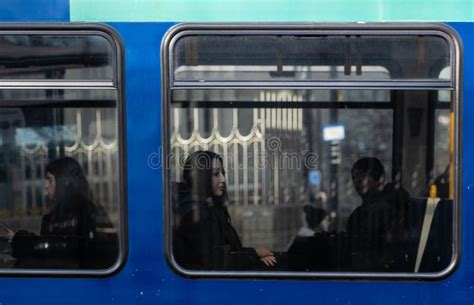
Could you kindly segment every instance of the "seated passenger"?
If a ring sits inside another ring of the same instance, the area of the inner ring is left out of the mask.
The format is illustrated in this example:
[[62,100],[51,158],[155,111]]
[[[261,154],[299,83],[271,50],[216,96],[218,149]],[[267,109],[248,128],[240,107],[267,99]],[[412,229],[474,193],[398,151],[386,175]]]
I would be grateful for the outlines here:
[[303,209],[305,216],[305,224],[300,228],[296,234],[291,240],[288,248],[290,249],[295,239],[309,237],[313,235],[318,232],[324,232],[328,231],[329,227],[329,216],[326,211],[320,208],[317,208],[311,205],[304,205]]
[[22,230],[15,232],[2,225],[2,235],[11,241],[12,253],[16,260],[15,267],[23,268],[62,269],[104,269],[112,266],[118,255],[118,237],[112,223],[103,208],[93,203],[89,184],[81,167],[75,159],[68,157],[64,157],[53,161],[47,165],[46,181],[44,186],[51,211],[42,218],[40,235]]
[[347,230],[350,239],[352,258],[352,268],[357,271],[389,271],[398,261],[396,248],[400,240],[403,229],[403,222],[408,205],[409,195],[402,187],[391,183],[384,186],[385,178],[385,171],[381,162],[376,158],[361,158],[354,164],[351,173],[355,189],[362,199],[362,203],[351,214],[347,224]]
[[346,252],[347,254],[347,235],[343,232],[329,232],[329,216],[323,209],[317,208],[308,205],[305,206],[306,220],[307,224],[298,231],[297,235],[291,239],[287,254],[289,270],[296,271],[345,271],[347,263]]
[[299,230],[296,236],[300,237],[311,236],[318,232],[323,232],[328,231],[329,227],[329,216],[324,209],[314,207],[310,205],[306,205],[302,208],[304,209],[305,217],[306,224]]
[[226,205],[228,201],[226,182],[222,159],[219,155],[209,151],[199,151],[190,155],[185,162],[183,173],[184,183],[175,183],[173,192],[174,200],[174,213],[175,219],[173,235],[173,252],[175,260],[184,268],[194,270],[249,270],[273,266],[277,263],[274,254],[265,248],[247,248],[243,247],[240,239],[232,224]]

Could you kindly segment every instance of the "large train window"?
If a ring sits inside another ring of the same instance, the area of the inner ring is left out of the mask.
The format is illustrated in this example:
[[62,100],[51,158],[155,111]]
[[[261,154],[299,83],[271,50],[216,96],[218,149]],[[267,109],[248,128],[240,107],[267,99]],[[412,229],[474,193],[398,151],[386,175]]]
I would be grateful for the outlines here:
[[421,27],[407,25],[389,26],[372,25],[346,26],[229,26],[183,25],[170,31],[163,45],[165,176],[165,201],[168,258],[174,269],[188,276],[302,277],[433,278],[444,276],[453,270],[458,258],[459,240],[458,214],[459,210],[458,175],[459,153],[459,49],[455,34],[443,26]]
[[124,199],[122,195],[123,163],[122,122],[121,115],[123,107],[120,86],[121,53],[118,42],[108,28],[84,26],[41,26],[33,28],[12,26],[0,29],[0,259],[0,273],[11,274],[48,274],[104,275],[115,271],[121,263],[124,250]]

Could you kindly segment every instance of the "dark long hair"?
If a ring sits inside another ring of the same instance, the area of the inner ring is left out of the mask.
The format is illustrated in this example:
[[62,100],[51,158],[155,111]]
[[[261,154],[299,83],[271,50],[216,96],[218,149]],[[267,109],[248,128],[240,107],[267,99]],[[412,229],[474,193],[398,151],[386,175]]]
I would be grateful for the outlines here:
[[50,162],[45,169],[54,176],[56,185],[54,195],[51,201],[52,207],[73,208],[77,208],[80,204],[92,203],[92,196],[89,184],[81,166],[76,160],[70,157],[63,157]]
[[212,166],[212,160],[219,160],[223,167],[223,159],[217,154],[210,151],[197,151],[189,155],[187,159],[186,159],[183,171],[183,179],[191,191],[192,200],[207,201],[211,198],[213,202],[225,203],[228,198],[226,185],[225,187],[223,195],[219,197],[214,196],[212,190],[212,177],[213,173]]

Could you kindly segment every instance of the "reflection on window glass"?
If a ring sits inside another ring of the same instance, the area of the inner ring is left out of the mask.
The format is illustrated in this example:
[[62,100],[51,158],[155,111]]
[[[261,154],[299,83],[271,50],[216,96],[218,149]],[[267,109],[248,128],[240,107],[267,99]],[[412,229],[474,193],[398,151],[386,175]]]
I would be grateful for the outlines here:
[[435,147],[434,154],[434,165],[432,178],[437,184],[438,188],[438,192],[442,191],[443,193],[448,194],[449,192],[449,169],[448,165],[450,164],[449,159],[450,157],[449,152],[450,138],[449,134],[450,124],[450,111],[446,109],[441,110],[436,110],[435,121],[435,138],[434,143]]
[[433,219],[431,238],[422,257],[417,252],[427,196],[431,184],[436,183],[432,174],[441,175],[449,164],[449,115],[445,110],[436,112],[434,146],[428,146],[432,121],[428,120],[429,101],[434,95],[425,90],[390,91],[386,90],[345,90],[343,102],[339,90],[227,90],[175,90],[171,104],[170,121],[171,133],[168,166],[171,183],[172,241],[173,257],[180,266],[189,270],[277,271],[412,272],[439,272],[448,266],[452,253],[452,201],[440,186],[438,210]]
[[113,76],[112,49],[109,41],[104,36],[83,36],[33,35],[1,35],[0,40],[0,64],[2,68],[0,72],[0,79],[9,80],[15,79],[40,80],[112,80]]
[[[198,65],[196,66],[184,66],[177,69],[175,75],[177,80],[244,80],[267,79],[276,81],[293,80],[307,81],[316,80],[346,80],[350,78],[352,80],[365,80],[369,79],[388,80],[388,72],[384,67],[376,66],[364,66],[360,67],[360,73],[356,66],[350,66],[347,74],[343,66],[313,66],[309,67],[305,66],[295,66],[287,65],[276,68],[272,65],[256,66],[252,65],[244,66],[231,65],[221,66]],[[282,72],[277,72],[279,68]]]
[[[0,209],[1,229],[0,246],[1,256],[0,267],[7,268],[76,269],[104,269],[112,266],[116,261],[118,254],[119,205],[117,201],[118,183],[117,170],[118,166],[117,117],[107,108],[43,108],[21,107],[21,108],[0,108],[0,144]],[[95,135],[91,141],[87,142],[91,134]],[[91,111],[94,115],[83,115]]]
[[[174,103],[180,102],[184,103],[188,102],[195,103],[213,102],[213,106],[220,102],[239,102],[239,105],[243,105],[246,102],[258,102],[262,103],[269,102],[344,102],[353,103],[376,102],[390,102],[390,91],[386,90],[363,90],[365,89],[353,90],[342,89],[324,90],[291,89],[281,90],[245,90],[229,89],[225,91],[219,90],[178,90],[173,90],[173,99]],[[228,103],[223,105],[229,105]]]
[[177,40],[174,46],[174,80],[181,81],[313,81],[340,80],[360,81],[387,80],[385,76],[390,70],[390,79],[417,80],[451,80],[450,75],[440,77],[424,66],[424,62],[441,64],[450,67],[450,52],[447,40],[443,37],[432,35],[381,36],[375,35],[349,35],[260,35],[201,35],[197,36],[187,35]]
[[[438,96],[438,100],[441,102],[450,102],[451,92],[447,90],[443,90],[445,91],[439,91]],[[446,67],[442,69],[439,75],[439,78],[442,79],[449,79],[451,76],[451,69],[450,67]]]
[[[90,29],[87,35],[82,32],[73,33],[54,31],[47,33],[10,31],[0,36],[0,78],[4,81],[55,81],[55,89],[31,88],[28,82],[18,82],[18,87],[0,89],[0,268],[75,270],[111,269],[119,257],[120,208],[119,183],[118,91],[110,82],[118,79],[113,40],[99,30],[92,34]],[[77,82],[65,82],[61,81],[86,81],[94,84],[87,88],[79,87]]]

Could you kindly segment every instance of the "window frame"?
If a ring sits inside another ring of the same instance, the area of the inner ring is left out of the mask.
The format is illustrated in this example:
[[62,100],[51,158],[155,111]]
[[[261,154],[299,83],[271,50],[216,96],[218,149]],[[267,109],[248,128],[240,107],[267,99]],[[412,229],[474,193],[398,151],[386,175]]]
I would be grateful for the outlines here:
[[[108,269],[22,269],[10,268],[0,269],[0,277],[49,277],[66,278],[97,277],[101,278],[116,275],[124,267],[128,257],[127,190],[126,154],[125,77],[124,45],[118,33],[112,27],[102,24],[35,24],[9,23],[0,25],[0,35],[77,36],[99,36],[106,39],[112,51],[111,56],[112,80],[96,80],[88,81],[84,79],[72,80],[53,79],[49,80],[34,80],[24,79],[0,80],[0,90],[7,89],[27,90],[48,89],[75,89],[82,90],[107,89],[116,91],[117,129],[118,148],[117,153],[119,178],[117,188],[117,202],[119,210],[118,229],[119,251],[116,262]],[[22,101],[18,107],[35,106],[34,102]],[[13,102],[9,101],[5,105],[0,101],[0,107],[11,107]],[[62,108],[56,104],[52,106]]]
[[[461,142],[462,84],[463,50],[460,37],[454,30],[445,24],[425,23],[327,23],[273,24],[269,23],[251,24],[228,23],[218,24],[179,24],[171,28],[165,35],[161,43],[162,107],[162,117],[163,161],[171,151],[170,130],[172,91],[176,89],[192,90],[197,89],[332,89],[353,89],[422,90],[426,91],[447,89],[452,91],[454,118],[454,158],[453,162],[454,172],[453,245],[453,257],[450,264],[442,271],[434,273],[414,273],[334,272],[294,272],[290,271],[280,272],[232,271],[200,271],[183,269],[175,260],[172,251],[172,220],[170,177],[170,169],[163,167],[163,197],[165,257],[170,268],[181,276],[193,278],[241,278],[260,279],[264,278],[277,279],[354,279],[381,280],[439,280],[447,277],[455,271],[459,263],[461,255],[461,188],[462,184],[461,175]],[[449,44],[451,75],[450,81],[423,81],[411,80],[401,81],[393,80],[372,82],[368,81],[314,81],[298,83],[294,81],[278,82],[255,81],[251,82],[207,81],[202,83],[178,81],[174,81],[174,47],[178,39],[187,35],[282,35],[286,34],[299,35],[362,35],[434,35],[443,37]],[[394,134],[394,146],[402,138]]]

